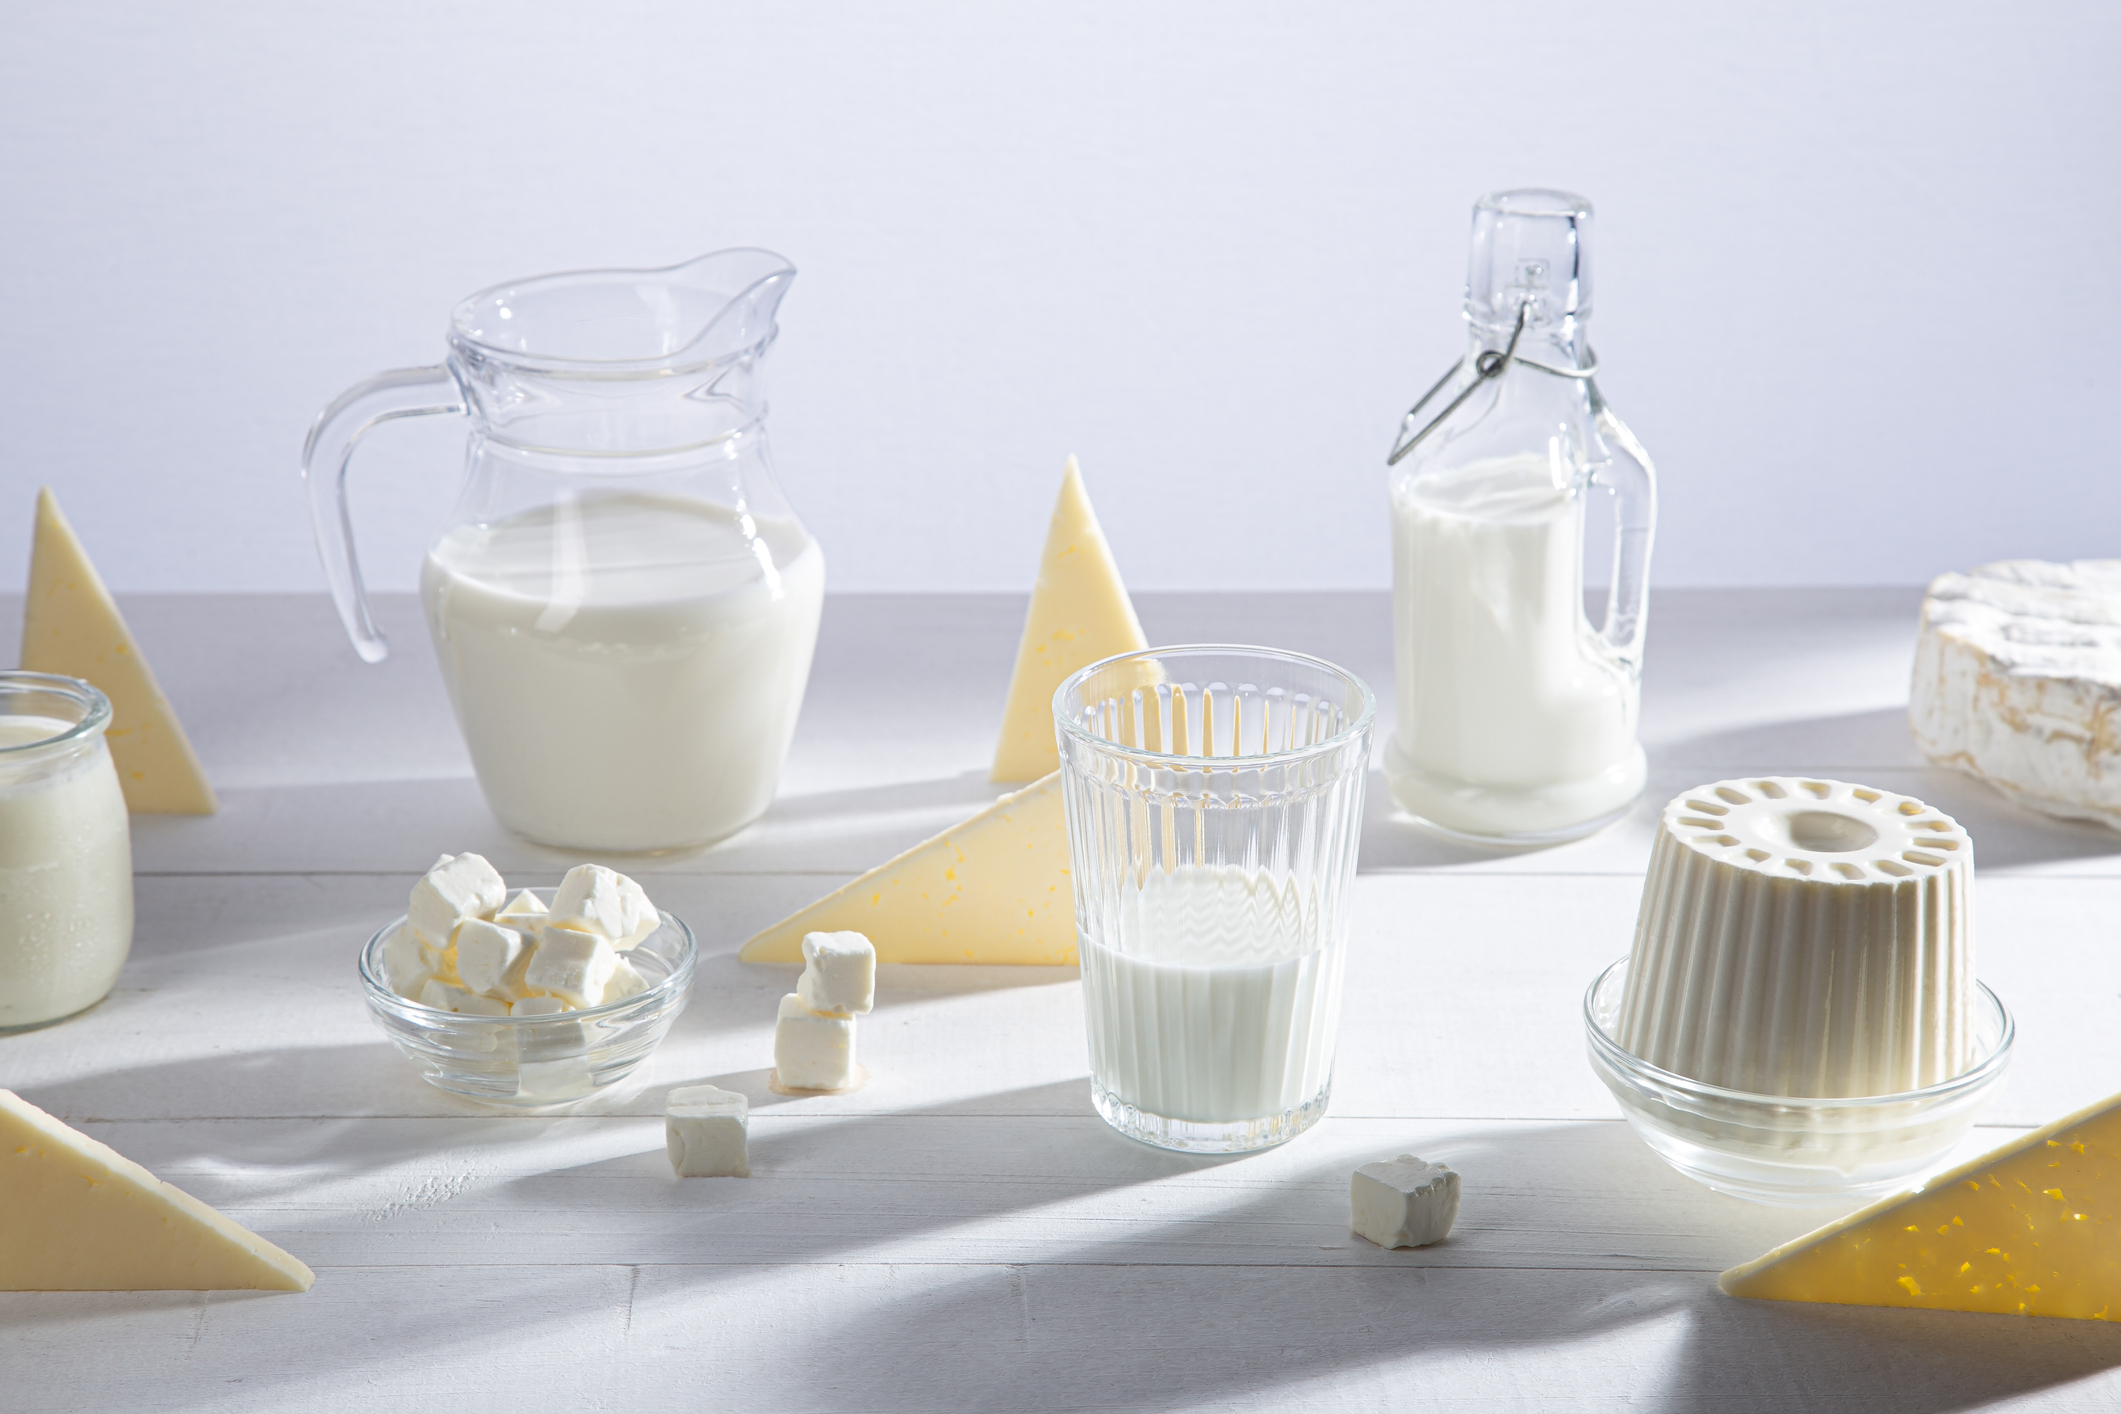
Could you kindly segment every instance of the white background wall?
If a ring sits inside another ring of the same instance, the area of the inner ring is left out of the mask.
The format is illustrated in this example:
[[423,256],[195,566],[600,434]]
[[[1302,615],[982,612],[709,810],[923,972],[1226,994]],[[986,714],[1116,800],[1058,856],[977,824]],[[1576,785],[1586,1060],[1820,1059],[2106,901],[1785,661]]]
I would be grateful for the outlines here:
[[[1064,455],[1077,451],[1129,579],[1139,588],[1386,584],[1382,454],[1404,405],[1457,354],[1467,208],[1483,189],[1537,183],[1580,189],[1599,204],[1597,343],[1607,395],[1656,456],[1665,495],[1656,573],[1661,584],[1910,582],[1991,557],[2121,555],[2116,441],[2121,8],[2107,3],[1481,4],[958,4],[442,3],[66,5],[0,0],[0,586],[24,574],[32,490],[52,482],[118,590],[320,588],[294,465],[309,419],[346,384],[382,367],[438,361],[449,306],[479,286],[554,268],[667,264],[722,245],[765,244],[800,266],[774,364],[772,429],[787,489],[826,546],[835,589],[1024,589]],[[402,423],[370,439],[356,470],[365,555],[379,587],[405,588],[455,489],[460,428]]]

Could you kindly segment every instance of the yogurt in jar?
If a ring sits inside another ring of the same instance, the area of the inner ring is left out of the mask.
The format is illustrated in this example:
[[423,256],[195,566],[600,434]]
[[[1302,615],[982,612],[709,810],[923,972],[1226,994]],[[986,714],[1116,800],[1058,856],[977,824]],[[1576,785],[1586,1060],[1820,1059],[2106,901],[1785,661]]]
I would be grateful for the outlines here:
[[0,673],[0,1030],[41,1025],[79,1012],[107,995],[129,953],[134,919],[128,811],[103,735],[110,710],[100,691],[71,679],[31,673]]

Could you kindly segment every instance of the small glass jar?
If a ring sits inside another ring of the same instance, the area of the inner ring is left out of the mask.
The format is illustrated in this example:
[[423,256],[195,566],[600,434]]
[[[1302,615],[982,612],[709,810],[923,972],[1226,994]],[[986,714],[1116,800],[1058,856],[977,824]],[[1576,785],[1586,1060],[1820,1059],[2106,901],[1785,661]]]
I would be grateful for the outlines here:
[[112,714],[109,701],[97,688],[75,678],[31,672],[0,672],[0,1033],[45,1025],[78,1013],[106,997],[129,953],[134,921],[129,815],[104,735]]

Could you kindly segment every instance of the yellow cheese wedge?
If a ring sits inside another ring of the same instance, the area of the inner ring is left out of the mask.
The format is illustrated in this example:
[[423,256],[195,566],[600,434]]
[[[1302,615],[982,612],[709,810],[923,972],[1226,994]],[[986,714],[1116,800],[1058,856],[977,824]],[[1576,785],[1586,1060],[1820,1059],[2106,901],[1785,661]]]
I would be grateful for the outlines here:
[[198,758],[112,598],[61,511],[50,488],[39,494],[21,653],[23,669],[79,677],[100,689],[112,702],[112,720],[106,736],[129,810],[138,813],[212,814],[218,805]]
[[871,939],[879,962],[1065,965],[1077,962],[1073,893],[1063,806],[1057,771],[900,855],[751,938],[739,953],[742,961],[801,963],[801,937],[812,931],[859,931]]
[[1055,770],[1059,764],[1052,714],[1052,697],[1061,682],[1078,669],[1103,658],[1149,646],[1086,493],[1075,458],[1067,462],[1019,648],[990,780],[1028,781]]
[[308,1290],[315,1276],[305,1264],[104,1145],[76,1131],[7,1090],[0,1090],[0,1290]]
[[1887,1198],[1722,1275],[1718,1283],[1728,1295],[1752,1298],[2096,1319],[2121,1319],[2121,1094],[1927,1181],[1920,1190]]

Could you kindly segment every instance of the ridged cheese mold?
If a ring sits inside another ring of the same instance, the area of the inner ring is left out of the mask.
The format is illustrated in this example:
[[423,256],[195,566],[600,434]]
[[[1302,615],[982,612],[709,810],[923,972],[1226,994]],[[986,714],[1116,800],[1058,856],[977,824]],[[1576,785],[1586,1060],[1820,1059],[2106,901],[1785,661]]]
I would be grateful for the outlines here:
[[1964,1137],[2003,1079],[2013,1033],[2007,1011],[1973,976],[1972,841],[1956,822],[1918,800],[1839,780],[1765,776],[1717,782],[1682,794],[1664,808],[1630,955],[1599,976],[1585,1001],[1590,1060],[1638,1134],[1679,1171],[1722,1191],[1760,1202],[1796,1205],[1887,1193],[1943,1160]]
[[1653,1066],[1706,1084],[1764,1095],[1840,1098],[1905,1093],[1951,1079],[1971,1065],[1970,1001],[1973,982],[1971,908],[1972,840],[1953,819],[1915,799],[1841,781],[1794,777],[1725,780],[1687,792],[1665,806],[1645,885],[1618,1027],[1619,1044]]
[[1887,1198],[1722,1274],[1718,1284],[1726,1294],[1749,1298],[2107,1320],[2121,1316],[2121,1095],[2115,1095],[1931,1179],[1914,1191]]

